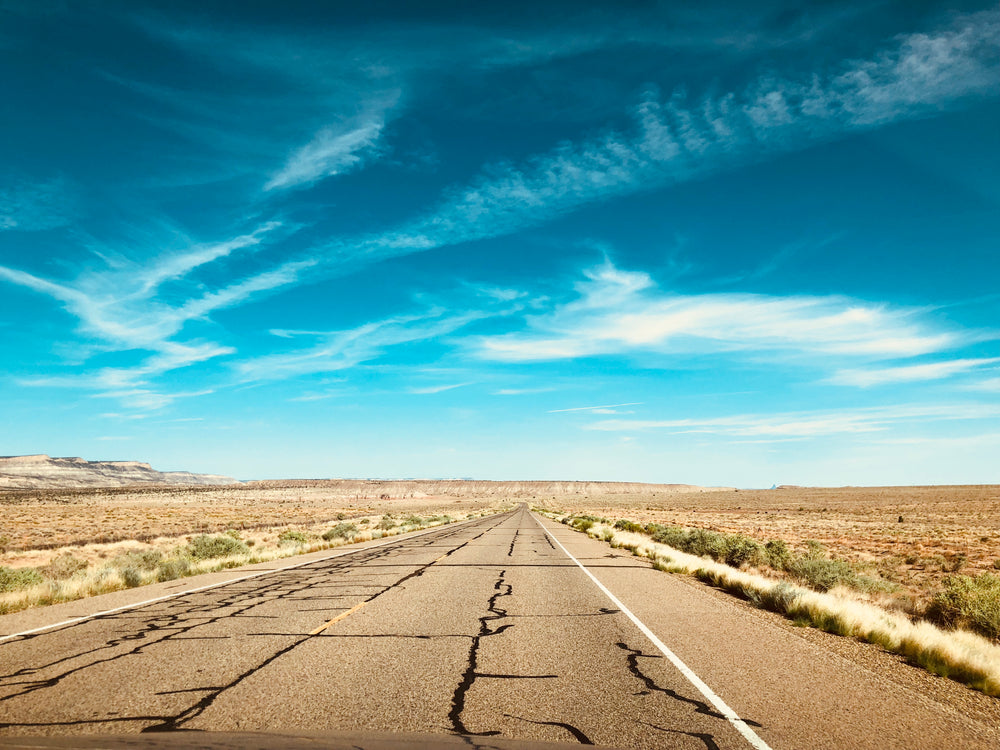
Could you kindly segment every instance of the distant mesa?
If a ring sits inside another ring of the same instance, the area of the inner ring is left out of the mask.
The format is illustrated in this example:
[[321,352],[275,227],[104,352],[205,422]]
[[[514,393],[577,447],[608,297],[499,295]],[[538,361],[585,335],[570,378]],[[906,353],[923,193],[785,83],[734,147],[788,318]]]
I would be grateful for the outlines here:
[[161,472],[153,469],[150,464],[136,461],[90,461],[77,457],[53,457],[43,454],[22,456],[0,457],[0,490],[68,489],[98,487],[114,487],[138,484],[201,485],[216,485],[237,484],[238,480],[227,476],[200,474],[185,472]]

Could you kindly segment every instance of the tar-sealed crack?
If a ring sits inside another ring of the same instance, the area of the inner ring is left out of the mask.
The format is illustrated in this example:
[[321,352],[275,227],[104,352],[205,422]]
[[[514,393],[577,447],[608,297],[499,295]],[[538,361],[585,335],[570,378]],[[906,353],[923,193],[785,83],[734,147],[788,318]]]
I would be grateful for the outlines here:
[[[215,638],[191,632],[232,618],[261,617],[251,611],[258,607],[278,601],[328,603],[327,612],[338,607],[335,601],[343,598],[345,594],[319,595],[314,587],[333,588],[328,582],[330,575],[348,575],[365,565],[412,545],[416,541],[403,538],[398,544],[331,560],[323,560],[285,572],[277,572],[264,578],[240,581],[210,590],[95,618],[55,630],[26,635],[8,643],[13,644],[57,633],[88,623],[111,621],[125,625],[134,621],[136,629],[125,635],[110,638],[91,650],[69,654],[39,665],[19,669],[0,675],[0,688],[15,688],[0,698],[0,703],[43,690],[57,688],[64,680],[92,668],[127,659],[172,641]],[[266,667],[314,636],[289,633],[279,635],[294,639],[254,666],[245,670],[226,683],[167,692],[206,692],[197,702],[173,716],[120,716],[112,712],[107,717],[45,722],[2,721],[0,727],[57,727],[119,722],[147,722],[146,731],[176,730],[202,713],[223,693]],[[389,585],[347,584],[357,589],[370,589],[362,600],[366,603],[420,575],[432,566],[432,562],[420,566]],[[449,550],[446,557],[487,533],[505,519],[505,515],[475,536]],[[444,529],[434,540],[441,541],[468,529]],[[64,671],[42,678],[31,678],[35,674],[62,666]],[[126,650],[117,651],[122,645],[135,644]]]
[[564,729],[572,735],[580,744],[589,745],[594,744],[583,731],[571,724],[564,722],[535,720],[524,717],[516,716],[505,714],[506,718],[511,718],[533,724],[545,726],[555,726]]
[[[661,693],[677,701],[692,705],[697,713],[726,721],[729,721],[724,715],[713,709],[704,701],[685,696],[671,689],[658,684],[641,670],[639,666],[639,658],[648,658],[659,659],[664,657],[656,654],[645,654],[640,650],[632,648],[622,642],[617,642],[617,646],[627,653],[626,661],[630,673],[642,682],[645,688],[636,695],[649,695],[653,693]],[[709,750],[718,749],[713,735],[707,733],[693,733],[680,730],[655,727],[665,732],[678,733],[698,738],[704,742]],[[744,723],[757,727],[762,725],[751,720],[743,719]]]
[[469,652],[466,669],[453,695],[451,708],[448,715],[454,732],[461,734],[483,736],[494,736],[500,733],[495,731],[475,733],[468,730],[460,716],[464,710],[467,693],[480,675],[477,671],[479,650],[482,639],[497,635],[513,626],[512,622],[493,628],[494,622],[507,618],[507,610],[499,606],[499,600],[512,594],[512,587],[506,580],[506,570],[501,570],[494,586],[494,591],[488,602],[487,613],[479,618],[480,625],[479,632],[472,637]]
[[702,741],[705,745],[707,750],[720,750],[719,745],[714,741],[714,736],[708,733],[689,732],[680,730],[663,727],[646,722],[639,722],[647,726],[666,733],[679,734],[691,737]]

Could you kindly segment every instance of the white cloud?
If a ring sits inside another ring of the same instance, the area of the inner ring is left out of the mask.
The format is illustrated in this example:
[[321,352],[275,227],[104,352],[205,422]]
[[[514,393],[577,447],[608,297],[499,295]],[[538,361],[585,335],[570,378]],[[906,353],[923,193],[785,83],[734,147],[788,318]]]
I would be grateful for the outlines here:
[[265,191],[309,185],[321,179],[349,172],[358,168],[375,154],[385,125],[385,106],[360,118],[336,125],[327,126],[316,133],[310,142],[293,153],[281,170],[274,174],[264,187]]
[[967,386],[970,390],[974,390],[1000,393],[1000,377],[996,377],[994,378],[988,378]]
[[976,359],[960,359],[921,364],[907,365],[877,369],[859,369],[839,370],[826,381],[831,384],[853,386],[866,388],[874,386],[912,382],[944,379],[957,374],[966,373],[999,362],[1000,358],[980,358]]
[[69,224],[77,214],[77,199],[75,193],[65,178],[56,178],[32,182],[22,177],[12,177],[8,175],[0,184],[0,230],[40,231],[57,228]]
[[473,351],[483,359],[511,362],[541,361],[642,352],[681,354],[757,352],[870,359],[907,357],[941,351],[964,344],[972,335],[931,324],[922,310],[890,307],[842,297],[775,296],[719,293],[696,295],[671,294],[658,290],[648,274],[619,270],[609,263],[585,272],[585,280],[576,284],[577,299],[554,308],[549,313],[530,316],[525,331],[469,339]]
[[481,312],[468,312],[446,315],[444,310],[434,308],[421,315],[399,316],[368,323],[353,329],[315,334],[322,341],[311,347],[244,360],[235,364],[235,370],[244,381],[280,380],[303,375],[344,370],[379,357],[389,347],[433,339],[449,334],[489,314]]
[[641,405],[643,402],[629,402],[625,403],[607,405],[578,407],[550,410],[546,413],[559,413],[570,412],[587,411],[595,413],[609,413],[604,410],[627,406]]
[[506,388],[497,390],[493,392],[493,395],[506,396],[525,395],[552,392],[558,389],[551,387],[537,387],[535,388]]
[[[251,232],[219,243],[197,245],[181,251],[160,253],[155,262],[146,265],[120,259],[99,270],[85,272],[72,282],[56,282],[16,269],[0,265],[0,278],[53,298],[79,320],[80,331],[97,342],[93,349],[98,352],[138,350],[152,352],[141,363],[127,367],[108,367],[81,376],[36,379],[29,384],[100,389],[136,409],[161,409],[174,399],[145,388],[151,377],[236,352],[234,348],[213,342],[176,340],[190,321],[203,319],[216,311],[237,305],[259,294],[297,282],[304,270],[316,264],[311,260],[289,262],[208,290],[186,278],[195,270],[228,257],[238,251],[253,251],[282,224],[268,221]],[[167,295],[161,288],[169,282],[185,281],[183,292],[175,283]]]
[[880,432],[901,424],[917,422],[992,419],[1000,415],[1000,406],[993,404],[956,404],[952,405],[906,405],[830,411],[798,412],[771,415],[747,414],[721,417],[656,420],[603,420],[587,425],[585,429],[601,431],[626,432],[645,430],[663,430],[676,434],[700,433],[745,438],[775,437],[801,439],[843,434]]
[[461,383],[435,386],[410,388],[408,392],[412,394],[427,395],[431,395],[467,386],[473,384],[470,382]]
[[975,96],[996,96],[1000,57],[994,53],[1000,40],[1000,12],[990,11],[960,17],[953,27],[935,32],[900,37],[898,45],[868,60],[848,61],[832,72],[798,80],[762,78],[744,90],[691,103],[678,94],[666,100],[651,91],[634,111],[632,132],[611,131],[583,143],[565,143],[520,165],[496,164],[470,185],[452,190],[431,214],[389,233],[360,240],[358,249],[372,261],[446,245],[512,233],[539,224],[591,203],[701,177],[724,169],[893,122],[935,114]]

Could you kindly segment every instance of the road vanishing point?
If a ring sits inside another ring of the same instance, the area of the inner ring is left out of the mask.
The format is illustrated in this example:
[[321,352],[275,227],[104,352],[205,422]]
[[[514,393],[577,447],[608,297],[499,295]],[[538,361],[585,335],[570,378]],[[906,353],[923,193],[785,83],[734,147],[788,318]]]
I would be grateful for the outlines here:
[[546,747],[539,742],[591,744],[619,748],[838,748],[1000,748],[996,713],[940,701],[914,685],[932,678],[880,651],[872,663],[823,646],[832,636],[797,627],[683,576],[663,574],[644,561],[531,512],[523,505],[510,512],[396,537],[0,617],[0,745],[7,747]]

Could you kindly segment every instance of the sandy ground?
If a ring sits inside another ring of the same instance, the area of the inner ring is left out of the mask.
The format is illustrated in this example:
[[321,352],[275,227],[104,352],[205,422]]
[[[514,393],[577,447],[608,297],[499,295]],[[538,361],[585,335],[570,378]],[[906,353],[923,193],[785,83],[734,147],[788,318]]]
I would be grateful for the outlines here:
[[710,490],[689,486],[616,483],[327,480],[257,482],[235,487],[145,487],[96,490],[15,492],[0,493],[0,565],[37,565],[64,546],[108,545],[102,557],[129,540],[148,541],[196,533],[305,526],[385,513],[397,515],[465,514],[524,500],[535,506],[602,516],[742,533],[762,541],[779,538],[802,550],[805,540],[818,540],[834,555],[876,571],[902,586],[896,598],[917,600],[936,589],[946,574],[996,572],[1000,553],[1000,486],[833,488],[784,488],[773,490]]
[[547,498],[553,508],[602,516],[610,519],[627,518],[635,521],[704,528],[722,532],[746,534],[759,540],[781,539],[802,550],[806,540],[816,540],[828,548],[830,554],[873,569],[902,586],[899,596],[921,597],[936,589],[946,574],[1000,573],[995,567],[1000,559],[1000,485],[977,486],[802,488],[724,491],[694,495],[649,495],[642,497]]

